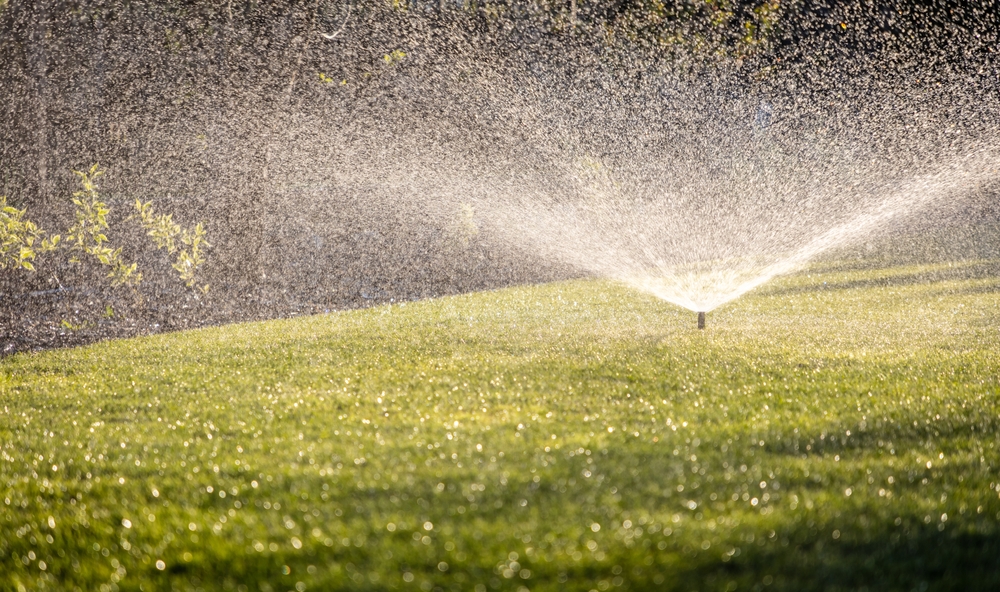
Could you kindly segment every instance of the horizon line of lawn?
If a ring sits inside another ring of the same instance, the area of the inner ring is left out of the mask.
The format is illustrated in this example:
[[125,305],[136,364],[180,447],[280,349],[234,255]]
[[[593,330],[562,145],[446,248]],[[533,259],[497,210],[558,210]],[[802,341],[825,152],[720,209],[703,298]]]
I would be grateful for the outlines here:
[[[859,259],[833,260],[817,260],[804,267],[774,278],[748,294],[724,304],[722,310],[737,306],[740,300],[771,297],[799,290],[804,284],[814,290],[853,289],[890,285],[899,280],[939,286],[950,283],[990,287],[995,285],[1000,274],[1000,259],[972,259],[946,262],[897,264]],[[299,316],[238,322],[130,337],[108,339],[84,345],[46,350],[22,352],[0,359],[0,363],[21,356],[39,355],[45,352],[86,349],[96,346],[188,335],[192,336],[243,327],[252,328],[331,316],[362,314],[369,311],[454,301],[549,287],[570,286],[581,283],[604,284],[610,288],[631,292],[660,302],[673,316],[692,315],[691,310],[658,300],[614,279],[595,277],[534,283],[440,296],[418,300],[380,303],[369,307],[345,309]],[[822,275],[837,277],[851,276],[854,281],[819,287],[813,284],[812,277]],[[956,283],[947,281],[955,277],[960,278]],[[992,274],[984,277],[984,272]]]

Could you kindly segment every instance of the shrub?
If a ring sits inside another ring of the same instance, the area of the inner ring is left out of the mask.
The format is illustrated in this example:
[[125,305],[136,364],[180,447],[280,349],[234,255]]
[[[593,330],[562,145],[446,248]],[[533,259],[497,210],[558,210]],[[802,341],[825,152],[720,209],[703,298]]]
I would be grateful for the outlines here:
[[43,232],[31,221],[24,219],[25,210],[19,210],[8,205],[6,196],[0,196],[0,269],[5,269],[9,267],[22,268],[33,271],[34,267],[32,262],[38,252],[43,252],[55,249],[61,237],[55,236],[46,239]]
[[123,260],[120,247],[113,249],[104,244],[109,241],[104,233],[108,229],[107,216],[111,209],[102,201],[94,181],[103,174],[96,163],[86,172],[74,171],[80,178],[83,188],[73,194],[72,201],[75,207],[75,223],[67,230],[65,244],[71,253],[70,261],[76,263],[80,262],[79,255],[84,254],[91,256],[101,264],[111,268],[108,274],[112,281],[112,285],[138,285],[142,278],[141,274],[136,272],[136,263],[127,264]]
[[[135,202],[135,207],[140,217],[140,223],[159,250],[165,249],[171,255],[176,254],[176,260],[172,265],[186,286],[192,288],[196,286],[195,275],[196,269],[205,262],[204,250],[211,246],[205,238],[206,234],[202,222],[191,228],[183,228],[172,220],[172,214],[155,214],[151,202],[142,203],[138,198]],[[210,286],[206,284],[198,288],[203,292],[207,292]]]
[[[0,270],[12,267],[34,271],[33,261],[38,253],[60,250],[68,251],[70,263],[80,263],[85,256],[110,269],[107,275],[113,285],[138,285],[142,280],[142,274],[138,272],[136,263],[129,263],[124,260],[121,247],[112,248],[105,233],[109,230],[108,217],[112,209],[101,199],[95,180],[105,173],[95,164],[86,172],[72,171],[79,177],[82,188],[74,193],[71,199],[74,209],[74,223],[64,234],[47,236],[36,224],[25,218],[26,210],[20,210],[8,205],[6,197],[0,196]],[[196,288],[196,271],[206,261],[205,250],[210,247],[203,224],[199,223],[190,228],[184,228],[173,221],[172,214],[155,214],[152,203],[136,200],[135,204],[141,226],[159,249],[177,256],[172,266],[187,287]],[[210,287],[206,284],[197,288],[206,293]]]

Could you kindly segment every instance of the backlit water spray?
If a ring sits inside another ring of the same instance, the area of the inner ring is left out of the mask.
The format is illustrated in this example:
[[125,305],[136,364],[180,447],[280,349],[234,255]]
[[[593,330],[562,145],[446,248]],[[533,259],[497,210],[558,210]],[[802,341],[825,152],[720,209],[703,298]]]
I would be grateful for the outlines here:
[[[761,211],[735,219],[727,212],[718,213],[705,221],[686,220],[691,228],[686,229],[673,218],[685,219],[682,214],[661,203],[659,212],[646,203],[584,208],[528,208],[513,231],[532,246],[601,277],[614,278],[664,300],[698,313],[698,328],[705,328],[705,314],[780,275],[798,270],[821,254],[877,235],[895,221],[916,215],[941,202],[960,202],[965,195],[995,179],[998,156],[993,150],[985,150],[942,164],[938,170],[918,176],[885,193],[857,196],[850,209],[814,218],[789,220],[783,211]],[[713,244],[711,235],[701,234],[699,227],[712,225],[729,229],[732,234]],[[749,236],[736,245],[730,242],[734,234],[749,231]],[[715,251],[715,258],[698,260],[691,255]],[[621,228],[627,219],[629,228]]]
[[[918,216],[955,208],[996,181],[1000,157],[991,137],[995,123],[977,112],[961,113],[951,103],[917,104],[900,89],[854,89],[867,103],[843,101],[830,110],[812,103],[829,104],[823,94],[799,87],[801,96],[781,107],[745,91],[721,93],[699,81],[671,87],[672,94],[643,89],[619,102],[620,113],[608,108],[566,126],[572,139],[546,154],[548,170],[558,181],[544,185],[530,180],[510,189],[498,200],[495,187],[478,205],[512,242],[595,276],[611,278],[697,313],[697,328],[705,328],[706,314],[781,275],[793,272],[826,253],[870,240]],[[650,95],[659,95],[660,105],[649,107]]]
[[[930,16],[906,12],[911,3],[844,3],[838,8],[779,2],[737,3],[727,17],[716,3],[570,3],[578,12],[558,3],[330,2],[133,3],[103,0],[80,12],[56,2],[0,2],[0,61],[8,65],[0,91],[0,193],[48,232],[64,231],[72,222],[76,171],[101,164],[101,196],[112,209],[109,242],[144,273],[135,294],[107,285],[105,270],[75,266],[54,256],[39,259],[38,273],[0,273],[0,312],[5,352],[214,323],[311,313],[574,277],[610,278],[696,313],[703,328],[708,313],[773,279],[844,247],[867,243],[916,218],[960,211],[971,199],[995,199],[1000,111],[995,25],[991,14],[966,15],[970,29],[943,28]],[[198,285],[212,285],[207,295],[188,291],[128,217],[134,200],[152,201],[185,227],[203,221],[211,248]],[[879,36],[865,32],[865,22],[883,27]]]

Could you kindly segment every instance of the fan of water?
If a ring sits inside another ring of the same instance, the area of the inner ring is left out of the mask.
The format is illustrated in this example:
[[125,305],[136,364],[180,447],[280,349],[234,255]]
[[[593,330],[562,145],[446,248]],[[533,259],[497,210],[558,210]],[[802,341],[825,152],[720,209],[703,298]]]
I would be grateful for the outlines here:
[[[709,312],[778,276],[798,269],[825,252],[876,236],[891,224],[944,201],[958,200],[995,179],[1000,158],[994,150],[986,150],[928,165],[927,170],[899,179],[885,180],[878,186],[851,186],[842,179],[813,180],[796,178],[804,172],[793,167],[772,173],[782,178],[765,180],[744,175],[728,179],[730,194],[719,193],[706,170],[695,174],[705,188],[687,190],[702,203],[690,204],[667,190],[646,199],[627,199],[616,193],[600,193],[588,203],[548,205],[520,202],[516,208],[499,211],[506,232],[541,252],[599,276],[614,278],[672,303],[697,312]],[[760,198],[755,207],[730,207],[739,192]],[[775,189],[773,182],[789,184]]]
[[[485,75],[478,110],[493,115],[472,129],[490,137],[489,149],[463,141],[454,152],[434,159],[438,181],[427,188],[427,193],[441,192],[442,178],[479,212],[482,221],[525,250],[596,276],[613,278],[692,311],[708,312],[778,276],[798,269],[823,253],[877,236],[891,226],[923,212],[958,206],[964,199],[993,184],[1000,166],[1000,152],[993,142],[1000,124],[984,105],[995,102],[994,93],[980,93],[978,102],[969,101],[970,79],[936,77],[931,84],[912,75],[878,73],[825,88],[792,74],[770,73],[766,84],[747,82],[745,73],[717,68],[710,73],[678,75],[660,71],[625,82],[601,65],[555,76],[515,74]],[[466,154],[489,155],[470,162]]]

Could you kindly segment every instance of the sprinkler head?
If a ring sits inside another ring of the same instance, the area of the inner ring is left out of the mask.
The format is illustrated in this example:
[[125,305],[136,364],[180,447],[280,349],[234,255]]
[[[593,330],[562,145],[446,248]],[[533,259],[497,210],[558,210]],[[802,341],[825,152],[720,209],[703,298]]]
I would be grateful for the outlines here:
[[706,312],[698,312],[697,327],[701,330],[705,329],[706,317]]

